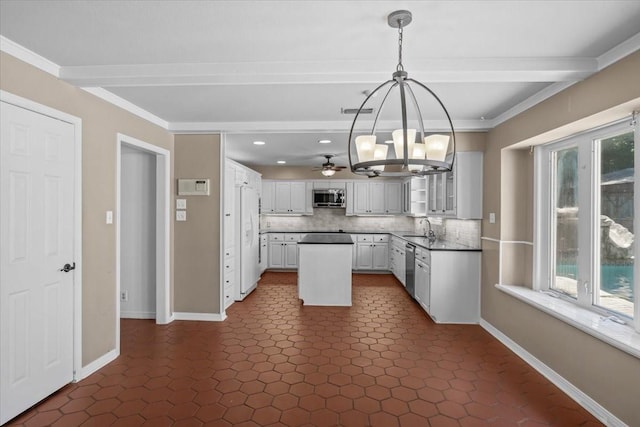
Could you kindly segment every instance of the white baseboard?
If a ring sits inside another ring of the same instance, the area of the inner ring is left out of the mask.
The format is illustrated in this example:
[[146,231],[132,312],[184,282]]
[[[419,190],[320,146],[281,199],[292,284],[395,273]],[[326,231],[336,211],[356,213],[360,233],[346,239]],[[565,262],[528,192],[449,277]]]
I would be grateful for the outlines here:
[[173,319],[176,320],[201,321],[217,321],[215,322],[223,321],[227,318],[225,313],[195,313],[177,312],[173,312]]
[[147,312],[121,311],[120,316],[120,318],[131,319],[156,319],[156,313],[154,312]]
[[80,372],[76,373],[74,380],[75,383],[89,376],[105,366],[116,359],[119,355],[119,350],[114,349],[85,366],[83,366]]
[[628,427],[626,424],[607,410],[601,405],[548,366],[531,354],[492,325],[482,318],[479,325],[492,335],[502,343],[565,393],[604,424],[613,427]]

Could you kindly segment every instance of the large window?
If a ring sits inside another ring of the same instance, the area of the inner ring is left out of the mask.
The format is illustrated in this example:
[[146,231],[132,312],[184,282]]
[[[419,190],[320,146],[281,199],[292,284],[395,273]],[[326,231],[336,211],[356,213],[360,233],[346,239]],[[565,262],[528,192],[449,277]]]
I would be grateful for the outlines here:
[[537,257],[538,286],[543,290],[549,291],[562,298],[620,321],[631,323],[635,321],[636,329],[640,329],[640,296],[638,256],[640,244],[634,241],[639,226],[637,193],[640,170],[637,149],[637,129],[627,121],[572,137],[565,140],[540,147],[536,150],[537,190],[537,204],[536,237],[538,246]]

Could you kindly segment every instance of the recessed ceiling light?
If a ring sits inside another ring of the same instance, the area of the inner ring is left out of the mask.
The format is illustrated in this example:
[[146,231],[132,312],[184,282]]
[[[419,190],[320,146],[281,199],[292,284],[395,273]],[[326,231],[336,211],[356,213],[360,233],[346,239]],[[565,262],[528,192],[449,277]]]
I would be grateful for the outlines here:
[[282,160],[278,160],[277,163],[280,164],[286,164],[286,161]]
[[327,139],[324,139],[317,141],[321,144],[328,144],[332,142],[332,141]]
[[263,141],[254,141],[253,144],[256,145],[265,145],[265,142]]

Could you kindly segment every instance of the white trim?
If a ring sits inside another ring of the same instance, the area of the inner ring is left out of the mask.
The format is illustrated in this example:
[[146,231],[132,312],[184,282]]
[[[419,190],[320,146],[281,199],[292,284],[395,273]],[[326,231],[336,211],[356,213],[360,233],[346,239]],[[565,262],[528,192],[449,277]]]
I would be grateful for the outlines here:
[[574,81],[565,81],[554,83],[550,85],[521,102],[517,104],[493,119],[488,121],[491,129],[535,106],[549,98],[563,91],[574,84],[578,82],[578,80]]
[[148,312],[128,311],[121,311],[120,314],[120,318],[131,319],[156,319],[156,313],[154,312]]
[[121,240],[120,236],[121,212],[120,202],[121,194],[121,173],[122,145],[127,145],[152,154],[156,157],[156,287],[156,309],[155,318],[157,324],[166,324],[171,321],[170,302],[170,226],[171,222],[170,163],[170,151],[157,146],[120,133],[116,137],[116,286],[116,350],[120,350],[120,300]]
[[174,312],[173,314],[174,320],[193,321],[210,321],[217,322],[224,321],[227,317],[224,311],[221,313],[201,313],[179,312]]
[[[256,61],[201,63],[174,63],[66,66],[61,69],[61,78],[76,86],[87,87],[193,86],[307,84],[347,84],[357,82],[363,84],[377,84],[389,78],[387,64],[380,60],[367,60],[299,61]],[[552,57],[432,58],[428,60],[412,60],[412,74],[420,76],[421,80],[433,83],[471,82],[539,82],[579,80],[597,72],[598,60],[592,57]]]
[[598,70],[599,71],[618,61],[640,49],[640,33],[638,33],[628,39],[620,44],[614,47],[597,58]]
[[13,56],[22,61],[58,78],[60,77],[61,70],[60,66],[28,49],[20,45],[5,37],[0,35],[0,50],[8,54]]
[[601,405],[548,366],[527,351],[484,319],[480,318],[480,326],[488,332],[532,367],[564,392],[581,406],[597,418],[599,421],[608,426],[617,427],[626,427],[627,425]]
[[640,334],[635,332],[632,326],[619,324],[613,321],[608,317],[587,309],[565,299],[551,295],[543,291],[535,291],[522,286],[502,285],[496,284],[495,287],[519,300],[528,304],[588,334],[616,348],[634,356],[640,359]]
[[502,284],[502,267],[503,245],[506,244],[522,244],[530,246],[535,246],[532,242],[527,241],[503,240],[493,238],[485,237],[481,237],[481,240],[490,241],[498,244],[499,248],[498,249],[498,284]]
[[74,322],[73,341],[73,359],[74,380],[78,379],[78,374],[82,369],[82,278],[83,274],[82,251],[82,225],[83,219],[82,200],[82,119],[77,117],[5,91],[0,89],[0,101],[4,102],[42,114],[68,123],[74,126],[74,154],[75,158],[74,173],[74,229],[74,262],[76,262],[76,268],[74,272],[74,290],[73,313]]
[[[229,133],[258,132],[267,133],[308,132],[316,132],[320,133],[342,131],[348,132],[353,121],[299,121],[293,122],[269,121],[267,122],[170,122],[168,128],[169,132],[184,134],[195,133],[224,132]],[[490,121],[476,120],[454,120],[454,126],[457,131],[471,130],[476,131],[490,129]],[[432,131],[444,131],[449,129],[449,123],[445,120],[424,120],[424,127]],[[392,121],[379,121],[376,127],[381,130],[391,130],[397,127],[397,123]],[[362,122],[362,126],[373,125],[373,121]]]
[[77,377],[76,382],[88,377],[116,359],[120,354],[118,350],[114,349],[105,354],[87,365],[78,373],[81,374]]
[[220,177],[219,181],[220,191],[219,216],[219,228],[220,232],[219,247],[219,290],[219,311],[226,319],[225,294],[225,273],[224,269],[225,247],[226,237],[227,231],[224,226],[225,216],[225,203],[227,199],[226,190],[227,183],[226,182],[226,134],[222,133],[220,136]]
[[161,118],[122,98],[109,91],[99,87],[82,87],[81,89],[118,107],[132,114],[150,122],[166,130],[169,130],[169,123]]

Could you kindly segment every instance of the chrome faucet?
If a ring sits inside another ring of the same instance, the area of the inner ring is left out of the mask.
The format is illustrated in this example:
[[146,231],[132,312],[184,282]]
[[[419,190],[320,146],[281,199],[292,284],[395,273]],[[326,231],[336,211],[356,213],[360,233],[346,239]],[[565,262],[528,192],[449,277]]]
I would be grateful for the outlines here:
[[[420,221],[421,222],[419,223],[423,225],[423,235],[428,238],[429,242],[432,243],[436,241],[437,237],[435,233],[432,229],[431,223],[428,218],[425,218]],[[424,227],[425,220],[428,225],[429,228],[428,233]]]

